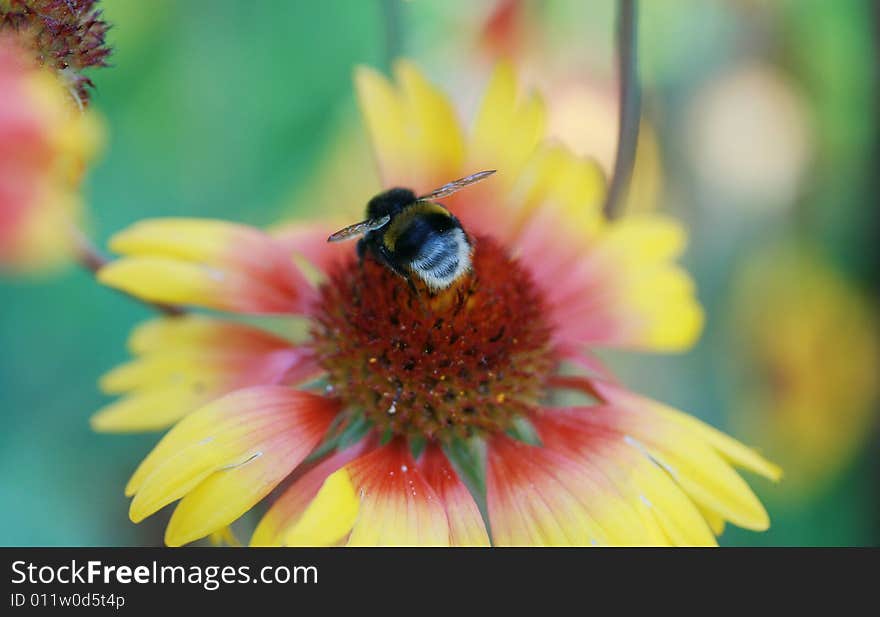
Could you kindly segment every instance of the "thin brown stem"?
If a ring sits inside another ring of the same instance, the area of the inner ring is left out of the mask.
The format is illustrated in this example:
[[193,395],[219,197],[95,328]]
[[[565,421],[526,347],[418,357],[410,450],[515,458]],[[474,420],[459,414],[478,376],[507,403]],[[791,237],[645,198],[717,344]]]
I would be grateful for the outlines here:
[[638,72],[637,45],[637,0],[619,0],[618,5],[616,42],[618,65],[619,97],[619,125],[617,149],[611,181],[603,209],[606,217],[610,219],[620,215],[621,205],[625,197],[634,166],[641,114],[641,96]]
[[91,243],[91,242],[80,229],[73,228],[72,233],[74,245],[74,252],[76,260],[83,268],[94,274],[110,261]]
[[[94,275],[104,266],[110,262],[82,231],[76,228],[72,228],[72,232],[75,260],[81,267]],[[177,306],[151,302],[126,294],[125,295],[146,305],[167,316],[178,316],[184,314],[185,310]]]

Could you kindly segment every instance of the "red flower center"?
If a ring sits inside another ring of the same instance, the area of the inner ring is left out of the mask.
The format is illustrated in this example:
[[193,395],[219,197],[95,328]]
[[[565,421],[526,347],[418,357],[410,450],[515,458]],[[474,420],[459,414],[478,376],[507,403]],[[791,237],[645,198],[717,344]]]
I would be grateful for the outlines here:
[[543,299],[527,271],[490,238],[480,237],[475,242],[472,271],[447,291],[432,295],[423,287],[414,295],[404,280],[368,256],[359,264],[356,258],[335,270],[321,289],[320,302],[312,333],[313,345],[336,396],[340,397],[354,413],[361,413],[378,428],[399,435],[428,437],[442,440],[504,430],[542,398],[547,379],[558,363],[550,344],[550,328],[546,320]]

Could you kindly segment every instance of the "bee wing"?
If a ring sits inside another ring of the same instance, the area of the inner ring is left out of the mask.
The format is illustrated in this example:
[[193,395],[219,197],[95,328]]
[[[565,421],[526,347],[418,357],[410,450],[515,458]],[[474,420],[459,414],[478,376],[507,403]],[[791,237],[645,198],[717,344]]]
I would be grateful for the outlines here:
[[380,228],[387,224],[390,220],[390,216],[386,215],[376,219],[369,219],[346,227],[330,235],[327,240],[329,242],[337,242],[347,240],[354,237]]
[[450,182],[418,198],[420,200],[430,200],[445,197],[467,186],[483,180],[496,172],[496,170],[485,170],[473,174]]

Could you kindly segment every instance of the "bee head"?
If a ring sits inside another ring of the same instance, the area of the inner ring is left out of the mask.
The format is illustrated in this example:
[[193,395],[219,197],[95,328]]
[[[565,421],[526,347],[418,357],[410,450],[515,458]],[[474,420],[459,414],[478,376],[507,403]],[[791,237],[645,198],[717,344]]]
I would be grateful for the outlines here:
[[368,219],[378,219],[384,216],[388,216],[392,218],[402,211],[405,207],[415,202],[417,198],[413,191],[403,188],[393,188],[375,196],[368,202],[367,209],[367,215]]

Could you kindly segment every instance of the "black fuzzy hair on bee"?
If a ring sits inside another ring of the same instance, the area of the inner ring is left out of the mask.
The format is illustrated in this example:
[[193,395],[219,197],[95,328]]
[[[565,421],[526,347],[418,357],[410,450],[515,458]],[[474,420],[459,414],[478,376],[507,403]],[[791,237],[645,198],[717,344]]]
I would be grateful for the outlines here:
[[408,206],[415,203],[418,199],[412,190],[398,187],[390,189],[373,197],[368,203],[367,208],[367,215],[369,219],[378,219],[385,216],[393,217],[400,213]]

